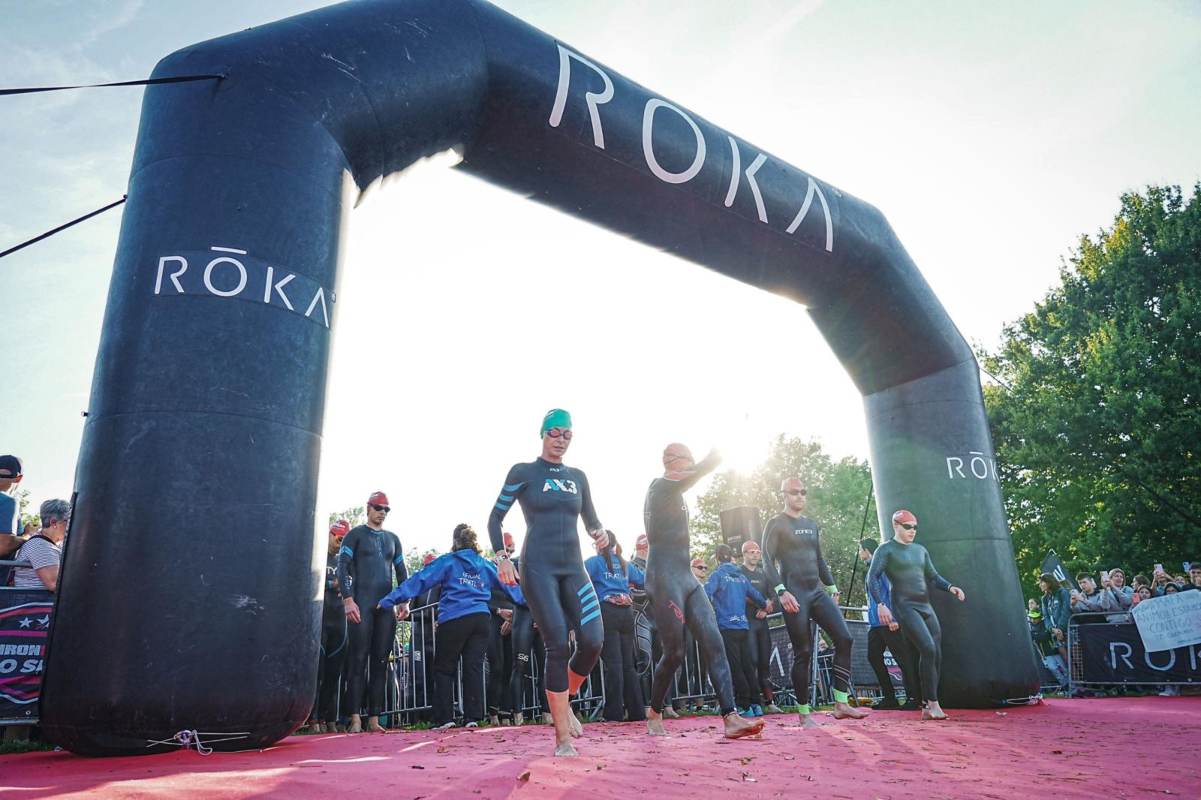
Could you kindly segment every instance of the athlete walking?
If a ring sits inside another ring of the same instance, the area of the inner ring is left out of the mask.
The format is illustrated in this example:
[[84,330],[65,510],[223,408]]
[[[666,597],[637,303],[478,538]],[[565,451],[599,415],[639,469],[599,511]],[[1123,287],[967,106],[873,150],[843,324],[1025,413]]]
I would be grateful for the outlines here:
[[[886,626],[898,622],[902,633],[918,653],[921,687],[926,706],[922,714],[922,720],[944,720],[948,718],[938,702],[938,687],[941,662],[941,628],[938,618],[929,601],[930,585],[954,595],[961,603],[966,599],[964,591],[937,573],[927,549],[913,541],[917,532],[917,518],[912,512],[902,509],[895,512],[892,518],[894,538],[878,547],[873,556],[867,579],[872,602],[876,603],[880,622]],[[891,607],[878,589],[876,579],[881,575],[886,576],[891,586]]]
[[792,683],[800,708],[800,719],[803,727],[816,727],[808,701],[813,641],[810,631],[810,621],[816,622],[830,638],[834,646],[833,674],[834,718],[865,718],[870,712],[849,706],[851,652],[853,640],[836,603],[838,592],[831,572],[821,553],[819,527],[816,521],[803,515],[807,502],[807,488],[799,478],[791,477],[783,481],[781,487],[785,505],[784,510],[767,523],[763,536],[764,567],[770,584],[779,598],[787,631],[793,647]]
[[644,515],[649,546],[645,583],[663,652],[655,670],[647,719],[648,734],[667,736],[663,723],[664,701],[670,684],[685,655],[685,630],[690,630],[700,648],[719,702],[727,738],[737,738],[760,733],[764,724],[762,719],[747,720],[737,714],[731,671],[712,605],[702,586],[690,570],[688,510],[682,495],[717,466],[721,458],[714,450],[701,463],[695,463],[690,450],[682,444],[672,443],[663,452],[664,475],[652,481],[645,498]]
[[[545,415],[540,430],[542,453],[534,462],[515,464],[510,470],[487,523],[491,542],[498,559],[500,581],[511,586],[519,582],[517,573],[503,546],[502,521],[514,502],[519,502],[528,528],[522,547],[520,583],[527,603],[546,647],[545,690],[556,734],[555,756],[578,756],[571,739],[582,735],[582,727],[570,708],[570,696],[576,693],[598,661],[603,643],[603,626],[597,595],[583,565],[578,538],[578,520],[582,517],[589,535],[599,547],[604,547],[608,539],[595,511],[587,478],[581,470],[562,464],[573,435],[571,416],[563,409],[553,409]],[[570,655],[569,630],[576,631],[576,652]]]
[[349,624],[349,648],[346,698],[350,717],[349,734],[362,732],[361,711],[365,703],[368,710],[368,731],[383,732],[378,718],[384,709],[387,660],[395,641],[396,618],[390,611],[377,608],[378,602],[393,589],[393,575],[398,585],[408,578],[400,541],[396,535],[382,527],[390,508],[387,496],[382,492],[375,492],[367,500],[367,523],[353,528],[344,538],[338,557],[338,579],[343,599],[344,613]]

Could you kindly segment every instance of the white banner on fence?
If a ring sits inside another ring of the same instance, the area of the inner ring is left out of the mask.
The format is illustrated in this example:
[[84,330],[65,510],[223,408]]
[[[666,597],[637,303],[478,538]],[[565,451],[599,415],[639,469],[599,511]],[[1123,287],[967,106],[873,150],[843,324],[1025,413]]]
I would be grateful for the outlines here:
[[1147,652],[1158,652],[1201,643],[1201,591],[1186,591],[1143,600],[1131,612]]

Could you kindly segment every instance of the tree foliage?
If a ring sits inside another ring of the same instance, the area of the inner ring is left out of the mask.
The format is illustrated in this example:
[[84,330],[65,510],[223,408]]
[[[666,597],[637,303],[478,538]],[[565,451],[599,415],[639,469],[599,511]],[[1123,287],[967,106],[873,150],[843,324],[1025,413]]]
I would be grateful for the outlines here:
[[1122,567],[1129,573],[1147,571],[1158,561],[1176,573],[1181,561],[1201,559],[1201,408],[1201,183],[1187,199],[1178,187],[1151,187],[1145,192],[1124,195],[1113,225],[1093,238],[1083,237],[1060,271],[1060,283],[1028,314],[1005,328],[998,352],[983,355],[984,366],[1005,384],[984,387],[1015,549],[1023,579],[1033,583],[1046,550],[1054,548],[1071,570]]
[[[711,560],[714,548],[721,541],[720,511],[736,506],[751,505],[760,508],[763,523],[781,510],[780,482],[786,477],[799,476],[806,482],[809,502],[805,514],[819,521],[823,531],[823,553],[843,591],[843,602],[850,598],[848,582],[856,556],[871,485],[870,472],[866,463],[850,458],[835,460],[823,451],[819,442],[781,436],[776,439],[766,461],[749,475],[728,471],[716,474],[707,489],[698,499],[698,512],[693,522],[691,543],[693,555]],[[872,515],[868,520],[868,536],[876,536],[876,526]]]

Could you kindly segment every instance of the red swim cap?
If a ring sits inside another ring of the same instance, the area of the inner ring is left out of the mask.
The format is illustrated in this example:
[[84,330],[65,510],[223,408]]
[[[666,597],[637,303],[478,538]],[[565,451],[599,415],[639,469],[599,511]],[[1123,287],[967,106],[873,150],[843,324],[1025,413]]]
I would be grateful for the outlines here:
[[384,492],[375,492],[369,496],[367,502],[369,505],[390,506],[387,496]]
[[705,563],[703,559],[699,558],[696,558],[691,561],[691,567],[704,567]]
[[916,516],[911,512],[905,509],[902,509],[895,512],[892,516],[892,522],[895,524],[914,523],[918,522]]
[[339,519],[330,526],[329,533],[336,536],[345,536],[349,531],[351,527],[349,522],[344,519]]
[[437,556],[433,551],[430,551],[425,554],[422,559],[422,565],[427,566],[435,560],[436,560]]

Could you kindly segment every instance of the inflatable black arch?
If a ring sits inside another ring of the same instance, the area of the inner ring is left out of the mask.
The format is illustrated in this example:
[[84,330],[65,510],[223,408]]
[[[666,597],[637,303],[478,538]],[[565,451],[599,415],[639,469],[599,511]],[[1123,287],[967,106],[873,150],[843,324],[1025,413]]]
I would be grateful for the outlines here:
[[939,605],[945,634],[942,700],[950,706],[982,706],[1034,693],[1037,681],[973,354],[878,210],[760,150],[481,0],[370,0],[323,9],[180,50],[161,61],[154,75],[221,74],[224,80],[147,89],[78,467],[77,503],[45,675],[41,720],[54,742],[87,754],[153,752],[182,729],[234,737],[218,746],[234,749],[267,745],[304,722],[314,693],[324,536],[315,536],[314,506],[342,220],[361,188],[426,156],[453,148],[463,156],[459,168],[722,273],[803,303],[864,396],[881,529],[890,532],[885,515],[900,505],[915,510],[935,563],[969,593],[967,606]]

